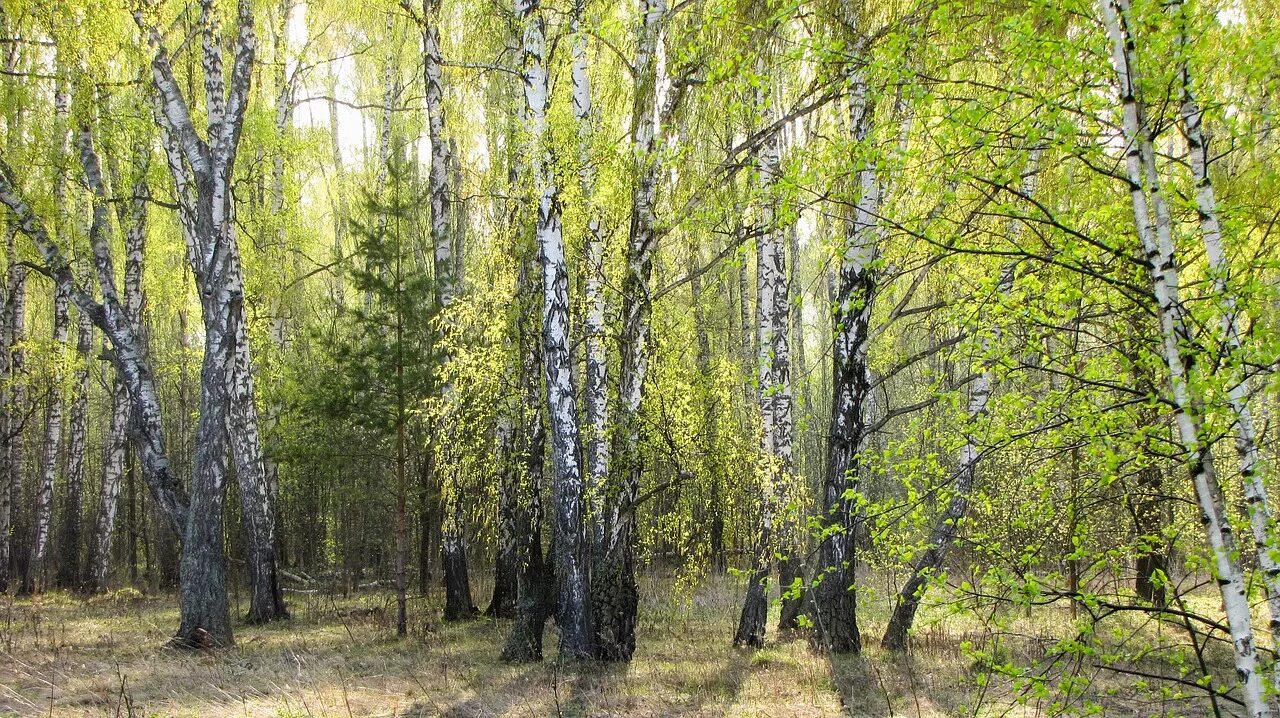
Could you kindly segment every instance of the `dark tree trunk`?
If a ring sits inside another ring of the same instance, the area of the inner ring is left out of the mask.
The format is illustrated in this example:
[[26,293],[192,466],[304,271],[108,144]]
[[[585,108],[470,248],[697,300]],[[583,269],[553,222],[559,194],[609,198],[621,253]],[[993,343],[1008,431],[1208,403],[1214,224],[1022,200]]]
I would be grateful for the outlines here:
[[[226,425],[229,400],[228,384],[235,339],[230,326],[231,316],[216,305],[205,308],[206,352],[202,363],[200,413],[196,436],[196,450],[189,509],[184,536],[179,581],[181,625],[173,640],[176,645],[193,648],[229,647],[233,642],[227,595],[226,574],[223,558],[223,525],[222,516],[228,453]],[[217,304],[226,309],[231,301],[223,296]]]
[[1137,489],[1128,498],[1140,547],[1135,563],[1135,592],[1140,599],[1155,606],[1164,607],[1167,603],[1167,592],[1165,584],[1168,568],[1161,503],[1163,484],[1163,475],[1158,465],[1153,464],[1139,469]]
[[546,437],[542,411],[542,344],[539,336],[540,314],[536,309],[541,290],[537,268],[526,248],[526,257],[520,266],[517,299],[522,309],[517,316],[516,330],[521,350],[519,377],[521,391],[513,440],[512,469],[516,475],[516,520],[515,543],[517,575],[517,596],[515,620],[502,653],[503,660],[521,662],[541,660],[545,622],[553,613],[554,584],[551,569],[544,557],[542,534],[543,521],[542,490],[545,463]]
[[433,537],[439,524],[439,491],[434,481],[432,451],[428,450],[420,457],[418,464],[419,476],[419,519],[420,525],[418,559],[418,593],[424,596],[430,593],[432,575],[431,564],[434,553],[434,545]]
[[81,562],[83,495],[85,468],[87,456],[89,373],[92,347],[92,326],[87,313],[81,311],[77,321],[77,363],[74,382],[75,392],[70,413],[70,423],[66,465],[67,486],[63,504],[58,544],[59,556],[57,582],[60,587],[78,589],[83,585]]
[[491,617],[510,618],[515,617],[518,592],[518,561],[516,544],[521,531],[518,523],[519,505],[519,475],[512,444],[512,427],[509,419],[499,419],[497,430],[501,467],[497,512],[497,540],[493,594],[485,614]]

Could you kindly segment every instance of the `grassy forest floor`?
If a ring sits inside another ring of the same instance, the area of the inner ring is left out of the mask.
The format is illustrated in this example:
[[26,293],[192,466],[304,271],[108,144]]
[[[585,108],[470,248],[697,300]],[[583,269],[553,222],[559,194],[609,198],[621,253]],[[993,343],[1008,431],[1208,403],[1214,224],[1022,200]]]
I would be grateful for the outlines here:
[[[237,646],[217,654],[195,655],[161,648],[178,619],[173,596],[144,597],[130,590],[88,601],[66,594],[51,593],[34,601],[0,597],[0,715],[195,716],[586,716],[888,716],[1053,715],[1050,701],[1011,707],[1008,683],[977,681],[973,656],[962,646],[979,638],[980,626],[956,618],[924,628],[910,657],[892,656],[871,645],[861,658],[828,659],[810,650],[804,637],[769,635],[770,645],[762,651],[737,650],[728,645],[741,596],[734,579],[713,580],[679,598],[670,578],[647,577],[642,588],[642,619],[635,662],[625,666],[589,665],[560,669],[550,660],[538,665],[506,665],[497,658],[509,621],[440,624],[437,597],[411,600],[411,634],[408,640],[394,641],[394,605],[384,593],[347,597],[291,593],[292,621],[261,627],[237,625]],[[1144,691],[1121,690],[1133,681],[1108,681],[1105,674],[1089,690],[1106,705],[1106,715],[1146,715],[1161,710]],[[883,625],[873,614],[864,623],[865,639],[873,645]],[[1196,704],[1173,700],[1169,714],[1199,715]],[[548,656],[555,655],[555,630],[547,631]]]

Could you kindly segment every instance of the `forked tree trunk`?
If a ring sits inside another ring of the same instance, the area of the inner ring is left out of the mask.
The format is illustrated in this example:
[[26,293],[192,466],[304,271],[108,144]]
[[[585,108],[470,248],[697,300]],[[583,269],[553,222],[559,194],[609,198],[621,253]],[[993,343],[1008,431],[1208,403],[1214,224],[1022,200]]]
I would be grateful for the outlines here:
[[1209,442],[1205,434],[1200,398],[1192,396],[1194,358],[1181,302],[1177,259],[1174,254],[1170,212],[1159,185],[1152,136],[1146,120],[1134,66],[1134,42],[1128,18],[1128,0],[1100,0],[1102,19],[1110,41],[1112,61],[1120,84],[1122,131],[1126,142],[1125,167],[1138,236],[1148,266],[1161,337],[1161,351],[1169,376],[1169,385],[1179,434],[1210,549],[1212,565],[1224,606],[1233,649],[1233,660],[1245,707],[1251,718],[1268,718],[1276,714],[1261,677],[1246,585]]
[[592,618],[589,598],[588,547],[583,518],[583,473],[580,457],[578,414],[571,373],[568,278],[557,185],[553,173],[547,115],[551,97],[545,59],[545,23],[538,0],[515,0],[514,9],[517,19],[523,26],[523,66],[526,130],[530,143],[529,162],[537,204],[535,232],[541,263],[543,332],[543,365],[552,442],[554,542],[553,560],[556,589],[556,620],[560,633],[560,654],[562,661],[592,658]]
[[604,544],[593,565],[591,576],[591,604],[593,613],[595,657],[604,660],[629,660],[634,652],[638,601],[635,571],[635,510],[643,467],[640,446],[640,426],[644,384],[648,361],[648,339],[652,309],[649,289],[656,238],[655,218],[658,184],[662,169],[659,136],[661,115],[669,113],[672,106],[658,108],[659,65],[657,60],[660,30],[667,16],[667,0],[641,0],[639,10],[642,18],[633,66],[636,71],[632,113],[631,148],[639,175],[631,196],[631,217],[621,292],[623,301],[617,422],[614,429],[611,474],[618,485],[609,487]]

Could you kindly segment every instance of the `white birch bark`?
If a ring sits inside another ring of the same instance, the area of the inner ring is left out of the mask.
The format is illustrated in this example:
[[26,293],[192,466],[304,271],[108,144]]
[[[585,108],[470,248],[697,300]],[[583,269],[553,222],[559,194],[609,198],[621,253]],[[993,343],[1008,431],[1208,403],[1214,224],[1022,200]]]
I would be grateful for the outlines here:
[[68,293],[63,287],[56,287],[54,297],[52,338],[57,355],[52,359],[55,369],[50,388],[36,495],[34,519],[34,533],[28,570],[21,589],[22,593],[41,593],[45,586],[44,566],[52,527],[54,488],[59,466],[63,427],[62,367],[64,366],[70,325]]
[[[1277,561],[1277,543],[1274,520],[1263,478],[1257,432],[1248,400],[1252,392],[1251,376],[1244,364],[1243,333],[1239,316],[1239,299],[1228,283],[1230,272],[1213,184],[1209,174],[1208,138],[1204,130],[1204,113],[1196,97],[1187,53],[1186,6],[1180,0],[1168,4],[1167,10],[1179,22],[1178,45],[1182,54],[1180,68],[1181,99],[1180,120],[1188,148],[1188,158],[1195,185],[1195,201],[1198,212],[1201,235],[1213,283],[1212,290],[1218,305],[1222,335],[1227,357],[1228,404],[1232,415],[1239,472],[1258,563],[1266,590],[1273,643],[1280,634],[1280,565]],[[1280,690],[1280,660],[1273,665],[1272,691]]]
[[[866,445],[871,396],[868,355],[872,331],[872,315],[879,288],[881,186],[877,165],[864,155],[856,177],[858,196],[841,255],[831,316],[835,333],[832,354],[832,403],[822,504],[829,533],[820,543],[815,594],[815,641],[834,653],[860,652],[862,644],[857,622],[856,560],[855,547],[859,508],[856,496],[861,468],[859,458]],[[856,59],[843,70],[847,87],[846,108],[850,141],[855,148],[865,149],[874,128],[875,104],[862,67]],[[849,2],[843,7],[849,27],[858,32],[858,18]],[[865,40],[857,40],[855,56],[865,53]]]
[[[980,345],[984,366],[970,387],[966,414],[965,443],[960,449],[948,504],[936,520],[925,550],[912,568],[912,573],[899,592],[882,644],[888,650],[905,650],[909,633],[929,580],[943,565],[947,553],[958,534],[961,521],[966,517],[981,454],[981,447],[977,430],[980,420],[986,413],[989,400],[994,387],[995,375],[990,361],[984,358],[990,355],[992,340],[999,341],[1000,333],[997,326],[991,336],[981,338]],[[1042,148],[1036,147],[1031,150],[1028,166],[1023,173],[1020,192],[1028,198],[1034,193]],[[1010,262],[1002,267],[996,288],[997,294],[1006,295],[1012,290],[1016,265]],[[1021,233],[1022,223],[1013,218],[1008,224],[1008,235],[1014,244]]]
[[[90,544],[89,589],[94,592],[105,592],[107,588],[109,561],[123,473],[130,405],[127,383],[117,378],[113,387],[111,416],[107,436],[103,444],[102,477],[94,534]],[[129,211],[118,211],[125,228],[125,260],[123,298],[125,316],[135,336],[139,338],[141,353],[145,358],[147,341],[143,319],[144,297],[142,285],[149,200],[150,196],[146,181],[134,183]]]
[[524,83],[526,133],[530,143],[530,168],[537,205],[535,233],[541,260],[543,287],[543,364],[553,445],[555,528],[554,567],[557,623],[560,628],[560,655],[567,660],[587,659],[593,656],[590,604],[588,598],[587,545],[582,514],[583,472],[580,460],[577,407],[570,372],[568,270],[563,241],[560,206],[550,150],[547,115],[550,103],[550,87],[547,73],[545,23],[538,0],[514,0],[515,17],[523,24],[522,72]]
[[10,404],[11,352],[14,345],[12,328],[16,291],[22,288],[17,274],[23,269],[15,260],[16,224],[5,227],[6,240],[5,244],[8,269],[3,278],[3,290],[0,294],[0,593],[8,590],[12,512],[12,494],[15,485],[11,451],[16,440],[12,434],[14,423]]
[[579,179],[588,215],[587,233],[585,239],[585,311],[583,331],[586,354],[586,379],[583,389],[584,422],[586,438],[586,491],[593,554],[598,555],[603,546],[605,531],[605,495],[609,461],[607,383],[607,357],[605,345],[604,246],[603,228],[594,203],[595,171],[591,156],[591,143],[594,132],[587,36],[582,26],[586,0],[577,0],[573,17],[572,101],[579,142]]
[[1168,371],[1176,423],[1203,520],[1215,575],[1224,605],[1233,648],[1233,659],[1246,709],[1253,718],[1271,717],[1276,714],[1263,686],[1252,626],[1247,590],[1209,443],[1204,436],[1200,401],[1191,395],[1189,336],[1181,305],[1178,269],[1173,243],[1169,212],[1159,185],[1150,131],[1146,125],[1134,64],[1133,39],[1128,27],[1128,0],[1100,0],[1102,18],[1111,46],[1111,59],[1120,84],[1122,131],[1126,142],[1125,167],[1138,235],[1148,266],[1161,334],[1161,352]]
[[[781,545],[792,470],[791,425],[791,392],[789,384],[788,332],[789,300],[787,288],[784,245],[775,221],[775,200],[771,190],[780,166],[780,139],[776,130],[763,140],[756,159],[759,202],[754,230],[757,236],[756,267],[757,293],[757,396],[761,415],[759,469],[761,490],[759,523],[755,536],[755,562],[734,639],[735,645],[764,646],[767,599],[766,583],[775,555],[782,555],[788,548]],[[763,127],[772,124],[771,103],[764,88],[757,88],[755,101]],[[764,75],[763,61],[757,73]]]
[[[232,186],[236,157],[248,103],[256,45],[253,8],[250,0],[239,0],[231,71],[226,73],[212,0],[200,0],[200,20],[207,140],[197,134],[186,99],[176,79],[159,31],[149,25],[142,9],[135,9],[134,17],[151,47],[153,84],[158,95],[157,118],[167,139],[171,169],[190,236],[188,246],[202,302],[206,344],[201,376],[202,396],[191,497],[184,534],[180,592],[183,622],[174,641],[184,645],[228,644],[233,640],[227,604],[224,568],[221,557],[221,493],[226,471],[225,456],[228,422],[247,427],[252,409],[252,385],[249,377],[245,337],[243,281],[236,244]],[[262,477],[261,456],[242,452],[255,437],[237,438],[237,459],[256,464],[243,481],[254,482],[247,492],[242,482],[241,498],[247,513],[269,511],[271,507],[256,500],[267,495]],[[256,530],[250,569],[274,549],[260,541],[271,534]]]
[[622,333],[620,344],[619,396],[611,459],[618,484],[609,489],[610,505],[606,507],[605,542],[592,570],[592,605],[597,659],[629,660],[634,651],[637,598],[634,570],[634,514],[643,466],[640,451],[640,415],[648,358],[651,309],[650,284],[657,233],[655,215],[658,187],[663,165],[660,150],[661,118],[674,105],[662,103],[660,88],[662,80],[658,58],[660,31],[668,12],[667,0],[641,0],[639,7],[640,23],[633,66],[636,72],[631,121],[631,151],[638,178],[632,192],[630,229],[625,252],[625,273],[622,283]]

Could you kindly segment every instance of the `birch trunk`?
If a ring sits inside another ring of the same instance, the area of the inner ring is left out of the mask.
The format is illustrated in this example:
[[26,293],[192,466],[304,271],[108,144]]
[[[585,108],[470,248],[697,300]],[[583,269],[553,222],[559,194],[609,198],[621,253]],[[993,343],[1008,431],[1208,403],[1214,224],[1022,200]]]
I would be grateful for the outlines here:
[[518,597],[515,620],[502,652],[502,660],[514,662],[540,661],[543,656],[543,636],[545,623],[552,611],[554,596],[543,551],[542,530],[543,523],[542,490],[545,459],[545,431],[541,408],[543,404],[540,376],[544,370],[537,307],[542,298],[540,271],[530,251],[525,251],[528,257],[521,262],[517,291],[522,310],[517,317],[517,332],[521,348],[520,385],[520,405],[514,436],[517,491],[516,535],[517,589]]
[[[876,164],[865,159],[857,174],[858,198],[841,255],[831,322],[835,330],[832,354],[832,405],[822,497],[824,535],[821,540],[814,584],[814,641],[832,653],[860,653],[861,639],[857,622],[856,539],[860,509],[858,499],[861,451],[866,447],[871,386],[867,359],[871,335],[871,320],[878,289],[880,185]],[[873,128],[875,107],[862,69],[853,64],[845,71],[848,88],[847,107],[851,140],[858,147],[866,144]],[[860,40],[856,52],[865,49]]]
[[585,9],[585,0],[577,0],[573,17],[572,99],[579,141],[579,178],[588,216],[584,255],[587,263],[584,286],[586,306],[583,331],[586,357],[586,381],[583,389],[584,433],[586,437],[586,492],[592,554],[597,557],[603,549],[605,530],[605,498],[609,459],[608,435],[607,370],[608,366],[605,345],[604,246],[603,227],[594,204],[595,174],[590,148],[594,133],[587,36],[581,26]]
[[328,111],[332,159],[334,165],[333,194],[336,198],[334,204],[334,241],[331,259],[334,263],[333,294],[337,309],[341,311],[346,306],[346,290],[344,268],[346,253],[345,245],[350,212],[346,194],[345,168],[339,136],[338,104],[336,100],[337,82],[335,77],[329,90]]
[[[45,585],[44,564],[51,532],[55,481],[58,473],[63,431],[62,422],[63,404],[62,387],[69,328],[69,297],[61,288],[55,287],[53,307],[52,337],[56,354],[51,362],[54,370],[49,390],[44,434],[36,488],[30,559],[19,590],[20,595],[43,592]],[[55,227],[60,236],[69,234],[73,223],[66,196],[66,170],[72,155],[70,130],[68,126],[71,98],[65,81],[60,80],[55,85],[54,97],[55,111],[54,128],[58,143],[53,191],[56,206]],[[55,53],[55,68],[64,69],[62,53]]]
[[[246,337],[243,284],[236,242],[232,188],[235,162],[248,102],[256,47],[252,2],[239,0],[232,69],[226,73],[212,0],[200,0],[200,17],[207,139],[202,139],[194,127],[188,102],[174,76],[169,56],[158,30],[148,25],[141,10],[134,10],[135,21],[143,31],[153,54],[151,65],[159,123],[179,201],[181,219],[201,300],[205,332],[205,351],[201,372],[201,412],[197,430],[190,510],[185,524],[180,586],[182,624],[174,642],[189,646],[224,645],[232,643],[221,551],[222,490],[226,472],[226,437],[228,426],[256,430]],[[237,460],[250,466],[245,480],[255,485],[240,490],[252,523],[272,507],[258,500],[267,495],[262,477],[260,444],[256,456],[246,442],[258,442],[255,436],[236,438]],[[258,565],[274,548],[258,541],[249,562]],[[254,531],[259,539],[269,538],[270,524],[265,531]]]
[[495,438],[499,462],[497,520],[495,531],[495,565],[493,594],[485,614],[490,617],[515,618],[518,599],[519,565],[518,560],[520,475],[518,471],[515,444],[515,428],[509,415],[503,415],[496,421]]
[[[123,471],[130,407],[127,385],[117,377],[112,393],[112,410],[108,434],[104,443],[102,477],[94,535],[90,543],[89,590],[94,593],[106,592],[109,561]],[[142,356],[146,355],[146,336],[143,315],[145,300],[142,283],[150,190],[144,180],[134,184],[129,211],[119,210],[125,229],[124,313],[132,331],[140,340]]]
[[45,586],[45,561],[51,531],[55,481],[58,473],[62,439],[63,420],[62,373],[69,333],[69,296],[62,287],[55,288],[52,338],[58,355],[53,358],[55,369],[49,394],[37,489],[35,498],[34,531],[28,568],[19,591],[20,595],[43,593]]
[[[948,505],[938,517],[929,537],[927,548],[913,567],[911,575],[900,590],[882,642],[884,649],[900,651],[906,650],[909,633],[931,577],[941,569],[950,548],[958,534],[960,522],[965,518],[981,454],[981,443],[976,431],[981,419],[986,414],[988,401],[994,388],[995,374],[987,357],[993,339],[998,341],[1000,333],[997,327],[991,339],[985,338],[980,342],[985,367],[971,385],[967,408],[965,444],[960,450]],[[1036,147],[1031,150],[1027,168],[1023,171],[1020,191],[1025,198],[1034,195],[1042,148]],[[1012,289],[1016,267],[1011,263],[1002,267],[996,290],[999,295],[1007,295]],[[1008,232],[1010,241],[1016,244],[1022,225],[1017,219],[1009,221]]]
[[631,148],[638,173],[632,195],[629,236],[625,251],[625,273],[622,284],[622,323],[618,415],[613,436],[612,473],[619,485],[610,488],[604,544],[592,570],[591,589],[596,657],[603,660],[629,660],[634,652],[637,605],[634,548],[635,509],[643,467],[640,449],[640,422],[651,316],[650,284],[656,235],[654,214],[663,161],[659,152],[659,68],[657,60],[660,30],[667,16],[667,0],[640,0],[640,25],[635,58],[636,80],[632,112]]
[[[1224,246],[1214,188],[1209,173],[1208,138],[1204,130],[1204,113],[1196,98],[1187,53],[1186,7],[1181,0],[1174,0],[1166,9],[1179,21],[1178,48],[1181,53],[1180,79],[1181,89],[1180,121],[1188,148],[1188,158],[1195,185],[1195,201],[1198,212],[1201,234],[1213,283],[1212,290],[1217,302],[1226,354],[1227,396],[1232,419],[1239,472],[1256,555],[1264,584],[1270,618],[1269,627],[1273,643],[1280,637],[1280,566],[1274,520],[1263,478],[1257,432],[1248,400],[1252,393],[1252,380],[1245,362],[1242,330],[1239,315],[1239,298],[1228,284],[1230,269]],[[1280,690],[1280,660],[1273,664],[1271,691]]]
[[[452,201],[449,184],[451,161],[451,146],[447,137],[442,80],[443,61],[440,44],[440,0],[422,0],[422,31],[425,95],[424,99],[432,157],[428,178],[428,194],[431,212],[431,234],[436,302],[441,312],[446,313],[456,294],[454,254]],[[458,459],[452,455],[453,387],[446,383],[441,389],[443,417],[439,434],[440,446],[444,450],[437,465],[444,470],[442,538],[446,592],[445,618],[449,620],[467,619],[479,614],[472,601],[466,554],[465,525]]]
[[702,390],[703,435],[701,439],[704,466],[710,486],[703,514],[709,543],[708,555],[711,571],[722,574],[728,569],[724,541],[725,517],[723,487],[724,466],[718,455],[718,425],[719,411],[713,385],[707,381],[711,376],[711,351],[702,284],[702,277],[698,270],[701,259],[698,246],[691,235],[689,239],[688,273],[694,313],[694,327],[697,338],[696,364],[699,376],[705,381]]
[[543,361],[553,453],[554,550],[553,560],[556,589],[556,619],[560,634],[560,658],[574,660],[592,658],[592,619],[588,591],[588,546],[583,523],[583,472],[580,459],[578,415],[570,367],[568,273],[562,231],[558,189],[553,173],[547,115],[550,102],[550,88],[545,62],[545,23],[538,0],[516,0],[514,7],[517,20],[523,24],[523,67],[526,130],[530,144],[529,162],[537,205],[535,235],[540,255],[543,290]]
[[1233,659],[1245,707],[1252,718],[1268,718],[1275,713],[1259,672],[1259,660],[1253,634],[1247,590],[1214,461],[1211,446],[1204,435],[1201,401],[1191,395],[1191,371],[1195,358],[1188,353],[1189,335],[1180,301],[1179,277],[1168,208],[1159,186],[1151,135],[1146,123],[1133,61],[1133,39],[1128,26],[1128,0],[1100,0],[1102,19],[1110,41],[1112,62],[1119,80],[1122,105],[1122,130],[1126,141],[1125,166],[1137,232],[1148,266],[1160,329],[1162,354],[1168,373],[1178,431],[1197,498],[1212,559],[1212,567],[1222,597],[1233,648]]
[[[790,559],[794,533],[786,525],[792,520],[786,515],[791,493],[789,484],[793,481],[792,420],[788,335],[789,306],[784,243],[776,225],[772,188],[780,167],[780,138],[775,130],[763,142],[757,156],[759,213],[754,231],[758,237],[756,257],[757,301],[757,345],[758,398],[761,417],[759,482],[761,486],[760,519],[757,530],[754,562],[734,639],[736,646],[763,647],[767,609],[767,581],[774,557],[778,555],[781,589],[783,593],[783,628],[795,619],[798,597],[786,597],[792,572],[784,566]],[[764,90],[757,88],[756,103],[764,127],[772,123],[771,101]]]
[[17,472],[14,468],[13,457],[15,446],[21,443],[18,431],[21,423],[14,421],[15,413],[11,404],[12,395],[17,391],[17,384],[10,384],[13,377],[13,354],[16,345],[14,330],[18,298],[23,289],[25,269],[16,260],[16,235],[19,228],[14,224],[5,227],[8,271],[4,276],[0,310],[0,594],[8,591],[11,544],[12,503]]

